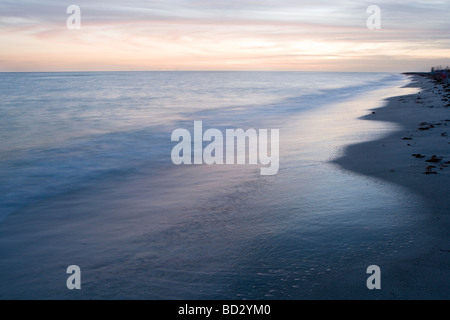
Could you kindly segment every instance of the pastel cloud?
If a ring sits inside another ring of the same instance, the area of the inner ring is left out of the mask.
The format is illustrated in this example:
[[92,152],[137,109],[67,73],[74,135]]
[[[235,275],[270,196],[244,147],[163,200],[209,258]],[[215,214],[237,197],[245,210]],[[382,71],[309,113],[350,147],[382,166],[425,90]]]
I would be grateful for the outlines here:
[[450,55],[450,41],[447,36],[450,29],[450,22],[447,18],[450,6],[447,1],[398,1],[394,3],[384,0],[377,3],[382,10],[382,30],[367,30],[366,23],[368,16],[366,9],[373,1],[333,1],[327,0],[305,1],[284,0],[280,1],[263,0],[231,1],[174,0],[168,1],[128,1],[80,0],[76,3],[82,9],[82,30],[70,30],[66,29],[66,8],[73,3],[62,1],[17,1],[3,0],[0,4],[0,38],[3,47],[0,53],[0,71],[73,70],[287,70],[396,71],[424,69],[434,64],[449,64],[445,61]]

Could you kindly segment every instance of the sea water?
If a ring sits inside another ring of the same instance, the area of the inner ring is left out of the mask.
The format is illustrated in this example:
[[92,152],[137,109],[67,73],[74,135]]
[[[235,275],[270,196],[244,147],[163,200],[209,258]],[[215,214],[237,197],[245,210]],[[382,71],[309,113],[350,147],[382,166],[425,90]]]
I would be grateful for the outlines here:
[[[423,220],[424,203],[408,191],[382,181],[345,171],[330,162],[342,154],[348,145],[378,138],[398,129],[395,124],[363,121],[357,119],[383,104],[384,97],[410,93],[401,87],[410,82],[404,75],[389,73],[232,72],[77,72],[73,73],[0,73],[0,298],[187,299],[292,299],[313,297],[334,298],[330,286],[346,286],[337,277],[355,275],[361,282],[348,286],[365,286],[365,267],[397,258],[403,249],[420,247],[424,240],[415,228]],[[202,121],[204,128],[233,129],[280,129],[280,167],[276,176],[261,176],[256,165],[209,165],[175,166],[171,160],[171,134],[177,127],[193,131],[194,121]],[[66,267],[78,264],[82,273],[82,290],[74,293],[66,288]]]

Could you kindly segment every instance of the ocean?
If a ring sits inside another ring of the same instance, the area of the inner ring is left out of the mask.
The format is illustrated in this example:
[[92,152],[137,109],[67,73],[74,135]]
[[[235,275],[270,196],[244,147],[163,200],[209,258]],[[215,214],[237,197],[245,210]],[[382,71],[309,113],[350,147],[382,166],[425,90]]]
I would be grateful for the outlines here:
[[[417,234],[417,225],[423,222],[426,202],[402,187],[344,170],[331,161],[342,155],[348,145],[376,139],[398,129],[395,124],[359,120],[391,96],[412,93],[413,89],[401,88],[410,82],[407,76],[391,73],[232,72],[69,72],[65,73],[0,73],[0,298],[77,299],[275,299],[335,298],[341,291],[365,285],[367,267],[403,258],[406,253],[426,247],[427,235]],[[272,176],[261,176],[259,165],[174,165],[170,154],[176,142],[171,141],[171,133],[179,127],[193,132],[194,121],[202,121],[204,129],[280,129],[279,172]],[[78,264],[82,273],[82,291],[69,291],[66,286],[66,267]],[[349,284],[342,281],[353,275],[355,280]]]

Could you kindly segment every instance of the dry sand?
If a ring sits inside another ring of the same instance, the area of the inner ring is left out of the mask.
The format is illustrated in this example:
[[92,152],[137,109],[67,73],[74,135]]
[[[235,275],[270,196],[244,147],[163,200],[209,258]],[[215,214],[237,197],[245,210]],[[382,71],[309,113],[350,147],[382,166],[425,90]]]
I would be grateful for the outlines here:
[[[422,227],[433,239],[433,246],[419,253],[409,253],[409,258],[390,263],[381,270],[387,286],[378,293],[371,296],[375,298],[418,299],[450,299],[450,194],[450,106],[449,101],[450,91],[445,83],[439,83],[424,75],[412,75],[413,81],[409,86],[421,88],[418,94],[389,98],[386,106],[374,110],[362,119],[377,121],[393,122],[401,126],[401,129],[379,140],[353,145],[347,148],[343,156],[334,162],[346,169],[361,174],[385,180],[408,188],[428,203],[430,210],[424,213],[430,223]],[[349,292],[346,297],[357,299],[359,292]],[[362,293],[361,298],[371,298],[367,293]]]

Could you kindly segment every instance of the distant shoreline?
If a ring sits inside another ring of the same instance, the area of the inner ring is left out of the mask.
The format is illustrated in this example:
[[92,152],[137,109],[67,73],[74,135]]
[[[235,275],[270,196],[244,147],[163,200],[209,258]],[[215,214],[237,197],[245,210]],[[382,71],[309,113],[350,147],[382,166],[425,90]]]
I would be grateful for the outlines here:
[[[446,274],[450,268],[450,201],[448,197],[450,185],[450,84],[428,73],[409,72],[404,74],[412,77],[412,83],[405,87],[419,87],[420,93],[389,98],[386,105],[361,118],[365,120],[391,122],[398,124],[400,129],[378,140],[352,145],[346,148],[344,155],[332,162],[347,170],[383,180],[405,187],[424,200],[430,209],[423,213],[429,223],[424,224],[420,231],[427,233],[433,240],[433,244],[426,254],[418,253],[411,259],[389,267],[388,272],[397,279],[398,293],[407,298],[449,298],[450,280]],[[405,281],[404,273],[415,274],[414,281]]]
[[[403,73],[412,76],[412,83],[406,86],[420,88],[420,92],[416,94],[387,98],[387,105],[373,110],[372,113],[361,118],[365,120],[392,122],[404,128],[379,140],[366,142],[348,147],[345,154],[342,158],[335,160],[336,163],[349,170],[383,179],[406,187],[419,194],[424,195],[431,201],[447,195],[446,185],[442,185],[441,191],[431,192],[429,188],[435,183],[450,182],[450,148],[450,84],[440,83],[431,78],[428,73]],[[436,168],[428,168],[436,174],[427,174],[427,168],[434,165]],[[431,161],[433,156],[441,160]],[[428,179],[431,175],[435,175],[433,179]],[[450,207],[450,200],[446,206]]]

